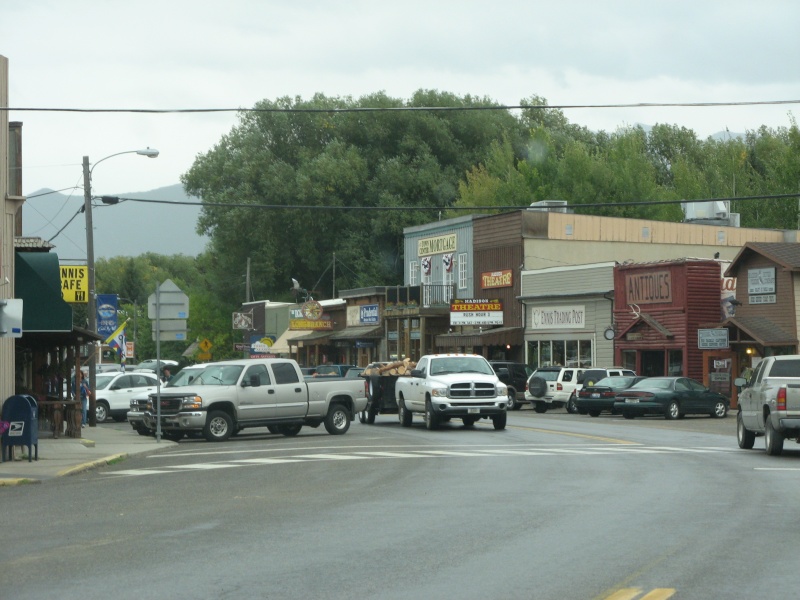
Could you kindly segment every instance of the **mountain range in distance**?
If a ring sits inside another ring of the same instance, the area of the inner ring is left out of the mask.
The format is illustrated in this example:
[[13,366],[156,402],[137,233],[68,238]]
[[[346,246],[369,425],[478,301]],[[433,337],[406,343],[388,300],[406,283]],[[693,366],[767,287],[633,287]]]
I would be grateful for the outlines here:
[[[138,202],[126,199],[115,205],[104,205],[96,198],[92,208],[94,259],[122,256],[134,257],[147,253],[196,256],[203,252],[210,238],[196,234],[196,226],[201,211],[199,206],[167,204],[171,202],[199,202],[198,198],[187,196],[181,183],[144,192],[120,193],[117,197],[150,200],[162,200],[168,203]],[[86,227],[85,214],[80,211],[84,203],[83,192],[79,189],[68,195],[44,189],[29,194],[22,208],[22,236],[39,237],[53,244],[61,260],[86,261]]]

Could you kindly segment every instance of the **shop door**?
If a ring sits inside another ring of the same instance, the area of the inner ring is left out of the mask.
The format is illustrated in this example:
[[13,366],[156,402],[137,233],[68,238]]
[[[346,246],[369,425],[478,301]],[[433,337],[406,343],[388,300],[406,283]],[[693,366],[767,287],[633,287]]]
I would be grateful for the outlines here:
[[703,352],[703,383],[713,391],[720,393],[730,399],[730,409],[738,408],[737,395],[737,391],[733,383],[735,373],[738,373],[738,362],[735,353],[728,350],[708,350]]
[[641,375],[648,377],[663,376],[665,375],[665,351],[641,351]]

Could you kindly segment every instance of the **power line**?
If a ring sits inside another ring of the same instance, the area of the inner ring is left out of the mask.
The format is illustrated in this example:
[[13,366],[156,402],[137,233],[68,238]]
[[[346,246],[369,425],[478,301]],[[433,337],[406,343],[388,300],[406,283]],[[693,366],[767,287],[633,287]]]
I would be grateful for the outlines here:
[[553,109],[565,110],[571,109],[639,108],[716,107],[785,105],[800,104],[800,99],[786,100],[746,101],[666,103],[646,103],[580,104],[536,105],[501,105],[422,107],[407,106],[391,107],[304,108],[253,107],[249,108],[202,108],[162,109],[130,108],[78,108],[56,107],[0,107],[0,111],[40,112],[93,113],[129,113],[152,114],[209,113],[237,112],[248,113],[329,113],[370,112],[406,112],[459,111]]
[[[124,201],[160,204],[193,206],[203,208],[245,208],[307,210],[311,211],[328,210],[336,211],[345,210],[378,211],[406,211],[410,209],[423,211],[440,211],[445,210],[456,211],[503,210],[513,211],[530,208],[528,205],[498,206],[487,205],[483,206],[372,206],[352,205],[348,206],[326,205],[286,205],[243,203],[212,203],[117,197],[103,196],[102,201],[107,204]],[[733,202],[759,200],[776,200],[800,197],[800,193],[697,199],[688,199],[657,201],[639,201],[629,202],[576,204],[568,205],[568,209],[600,208],[666,205],[701,202]]]

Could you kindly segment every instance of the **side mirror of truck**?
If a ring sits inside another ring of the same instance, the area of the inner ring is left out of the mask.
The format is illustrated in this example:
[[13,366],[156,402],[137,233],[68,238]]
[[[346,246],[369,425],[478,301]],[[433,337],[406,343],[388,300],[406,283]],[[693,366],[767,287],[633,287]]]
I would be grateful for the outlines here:
[[747,385],[747,379],[740,377],[735,379],[734,380],[734,385],[740,388],[746,387]]
[[424,378],[425,376],[425,372],[424,370],[416,369],[412,369],[411,372],[411,377],[420,378]]
[[260,378],[258,374],[249,375],[249,379],[244,379],[241,384],[242,387],[249,387],[247,386],[256,387],[260,387]]

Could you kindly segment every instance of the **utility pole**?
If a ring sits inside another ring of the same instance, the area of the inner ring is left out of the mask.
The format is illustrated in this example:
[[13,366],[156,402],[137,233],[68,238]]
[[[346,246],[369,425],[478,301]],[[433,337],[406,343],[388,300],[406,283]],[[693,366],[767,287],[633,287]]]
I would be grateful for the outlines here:
[[[95,262],[94,257],[91,182],[91,170],[88,156],[83,156],[83,165],[84,208],[86,229],[86,244],[88,279],[88,330],[95,335],[97,331],[96,320]],[[96,341],[92,339],[88,341],[87,347],[90,348],[88,360],[89,376],[89,386],[92,391],[96,390]],[[96,426],[96,405],[95,394],[91,393],[89,400],[88,418],[90,427]]]

